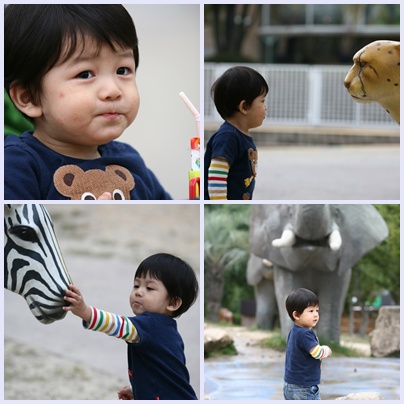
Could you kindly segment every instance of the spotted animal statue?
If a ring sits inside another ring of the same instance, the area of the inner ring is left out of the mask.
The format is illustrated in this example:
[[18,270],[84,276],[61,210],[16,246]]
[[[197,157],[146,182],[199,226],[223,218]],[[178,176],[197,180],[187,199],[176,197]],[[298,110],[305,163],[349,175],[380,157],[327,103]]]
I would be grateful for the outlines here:
[[353,58],[353,65],[345,77],[344,84],[352,98],[359,103],[365,103],[376,102],[384,108],[399,125],[400,123],[400,43],[395,41],[379,40],[371,43],[365,46],[356,53]]
[[63,259],[58,243],[51,218],[44,206],[32,204],[18,205],[6,205],[4,207],[4,287],[9,290],[22,296],[26,301],[32,313],[38,321],[46,325],[64,318],[67,312],[62,309],[67,304],[64,300],[65,291],[72,282]]

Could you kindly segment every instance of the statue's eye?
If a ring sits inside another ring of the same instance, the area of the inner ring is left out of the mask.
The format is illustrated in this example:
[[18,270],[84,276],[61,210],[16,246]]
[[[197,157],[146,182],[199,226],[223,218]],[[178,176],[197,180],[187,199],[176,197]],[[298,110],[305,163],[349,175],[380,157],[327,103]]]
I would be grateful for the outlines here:
[[38,237],[36,232],[32,227],[21,225],[22,226],[18,226],[12,227],[9,231],[10,233],[24,241],[32,242],[36,242],[38,241]]

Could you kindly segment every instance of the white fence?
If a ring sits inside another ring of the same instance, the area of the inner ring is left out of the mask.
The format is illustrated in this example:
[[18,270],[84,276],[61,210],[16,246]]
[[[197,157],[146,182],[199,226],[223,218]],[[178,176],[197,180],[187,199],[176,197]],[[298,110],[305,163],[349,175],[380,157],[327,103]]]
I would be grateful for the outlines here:
[[[286,124],[316,126],[353,127],[377,127],[389,129],[398,127],[386,112],[378,105],[374,103],[368,104],[359,104],[353,101],[344,86],[344,79],[351,66],[298,65],[268,64],[255,64],[250,66],[261,73],[268,83],[269,87],[269,93],[267,97],[268,112],[264,124]],[[210,91],[213,83],[223,72],[234,65],[228,64],[205,63],[204,71],[204,111],[206,123],[222,121],[216,110],[210,95]]]

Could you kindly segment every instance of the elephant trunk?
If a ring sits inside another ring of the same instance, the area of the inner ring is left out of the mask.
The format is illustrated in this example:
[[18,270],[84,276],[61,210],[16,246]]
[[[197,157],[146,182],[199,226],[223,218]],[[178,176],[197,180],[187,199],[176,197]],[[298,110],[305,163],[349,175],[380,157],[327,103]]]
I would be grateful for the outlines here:
[[332,221],[331,217],[330,206],[326,204],[321,205],[307,204],[303,204],[301,205],[297,205],[293,215],[293,227],[295,230],[297,236],[305,240],[317,240],[322,238],[331,233],[332,229]]

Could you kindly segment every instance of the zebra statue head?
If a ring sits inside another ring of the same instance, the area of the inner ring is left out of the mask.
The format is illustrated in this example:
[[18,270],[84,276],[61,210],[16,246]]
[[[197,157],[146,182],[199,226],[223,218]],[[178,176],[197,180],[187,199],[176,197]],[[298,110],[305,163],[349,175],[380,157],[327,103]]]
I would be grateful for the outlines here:
[[66,313],[62,308],[67,305],[64,299],[65,291],[72,282],[63,259],[54,230],[52,220],[43,205],[25,204],[23,205],[4,205],[4,287],[24,297],[33,315],[43,324],[48,324],[65,317]]

